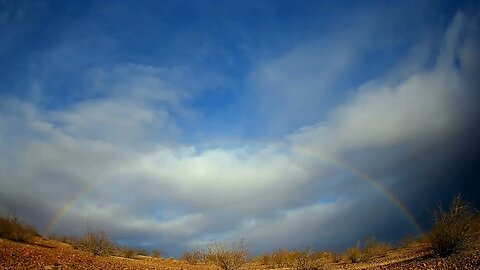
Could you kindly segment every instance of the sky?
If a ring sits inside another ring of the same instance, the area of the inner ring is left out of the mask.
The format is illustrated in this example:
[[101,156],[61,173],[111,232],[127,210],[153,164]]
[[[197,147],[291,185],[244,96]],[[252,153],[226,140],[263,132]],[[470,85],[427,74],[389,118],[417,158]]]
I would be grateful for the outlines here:
[[45,234],[81,235],[89,228],[103,230],[117,243],[162,250],[166,256],[180,256],[183,252],[214,240],[227,243],[244,239],[254,254],[280,248],[303,248],[307,245],[318,249],[341,250],[369,236],[396,244],[406,235],[417,236],[431,225],[431,211],[439,204],[447,205],[457,193],[478,208],[480,204],[479,121],[480,111],[480,7],[477,1],[90,1],[25,1],[1,0],[0,5],[0,212],[13,213]]

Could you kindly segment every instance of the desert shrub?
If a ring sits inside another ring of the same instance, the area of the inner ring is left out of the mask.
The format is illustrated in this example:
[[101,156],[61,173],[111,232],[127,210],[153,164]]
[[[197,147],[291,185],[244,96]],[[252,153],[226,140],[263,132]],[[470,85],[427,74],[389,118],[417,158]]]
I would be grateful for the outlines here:
[[325,259],[326,259],[323,253],[319,253],[315,254],[313,251],[309,250],[304,250],[306,251],[302,251],[298,252],[295,261],[293,268],[296,270],[319,270],[326,269],[325,263]]
[[356,246],[348,248],[344,253],[343,257],[348,261],[354,263],[363,262],[367,262],[375,258],[381,257],[386,255],[392,248],[391,248],[390,244],[383,242],[379,241],[372,237],[367,239],[364,244],[362,249],[359,241]]
[[332,259],[330,253],[323,252],[319,252],[315,253],[311,249],[301,250],[292,250],[278,249],[269,254],[264,254],[259,257],[257,261],[266,266],[270,268],[291,268],[299,270],[304,270],[323,269],[326,261],[330,262]]
[[272,268],[281,268],[294,267],[297,259],[300,255],[300,252],[295,250],[278,249],[269,254],[265,254],[260,257],[260,262],[265,265]]
[[229,247],[222,243],[214,242],[207,246],[206,250],[206,257],[208,261],[213,263],[219,267],[224,270],[237,270],[241,268],[247,261],[249,255],[249,251],[243,240],[233,244]]
[[83,237],[80,242],[83,250],[91,252],[95,255],[106,256],[114,254],[116,249],[115,245],[114,245],[103,231],[94,231],[89,229]]
[[374,258],[385,256],[392,248],[391,248],[390,244],[383,242],[379,241],[372,237],[373,238],[370,238],[365,241],[365,245],[362,254],[362,258],[360,258],[364,261],[368,261]]
[[152,257],[159,258],[161,258],[162,253],[161,251],[157,249],[153,249],[150,253]]
[[342,261],[343,259],[343,258],[342,254],[338,253],[332,253],[331,256],[331,262],[336,263],[338,263]]
[[138,248],[134,248],[134,252],[135,251],[137,255],[147,256],[151,253],[146,249],[137,247]]
[[135,258],[138,253],[136,249],[131,247],[118,246],[116,252],[114,253],[118,256],[126,258]]
[[462,201],[460,196],[456,196],[452,202],[449,210],[444,210],[440,205],[433,215],[434,224],[430,232],[426,235],[425,239],[430,245],[434,253],[438,256],[445,257],[466,251],[478,244],[480,233],[479,216],[470,206]]
[[206,251],[199,248],[196,249],[191,251],[189,251],[185,252],[181,258],[191,264],[193,264],[206,263],[207,261],[206,255]]
[[54,240],[60,242],[71,245],[73,248],[78,249],[81,245],[81,239],[80,239],[76,237],[64,235],[58,235],[52,234],[48,236],[48,239]]
[[401,247],[405,248],[413,246],[417,241],[413,236],[409,235],[406,236],[401,240],[400,245]]
[[104,255],[113,255],[121,257],[133,259],[137,258],[138,255],[147,256],[151,255],[153,257],[160,257],[160,251],[156,250],[154,250],[151,252],[144,248],[131,246],[127,245],[120,245],[110,242],[109,253]]
[[0,215],[0,238],[4,238],[20,242],[27,242],[34,237],[39,235],[35,229],[31,226],[23,223],[14,215]]
[[353,263],[356,263],[362,261],[362,251],[359,246],[358,244],[357,246],[348,248],[345,250],[345,254],[344,255],[346,259]]

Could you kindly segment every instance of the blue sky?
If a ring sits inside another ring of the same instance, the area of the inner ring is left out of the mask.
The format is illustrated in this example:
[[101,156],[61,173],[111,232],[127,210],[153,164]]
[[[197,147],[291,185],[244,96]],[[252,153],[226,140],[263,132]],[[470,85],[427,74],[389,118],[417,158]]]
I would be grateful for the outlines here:
[[[479,5],[473,1],[256,1],[2,1],[0,5],[0,143],[2,183],[0,210],[15,211],[44,232],[50,226],[55,233],[81,234],[89,224],[109,232],[114,240],[147,247],[159,247],[172,256],[211,239],[227,242],[244,238],[259,252],[281,247],[298,248],[309,244],[318,248],[341,249],[371,234],[395,243],[406,234],[415,234],[415,228],[385,191],[399,199],[423,227],[428,227],[428,209],[458,193],[477,204],[479,199],[471,192],[478,187],[477,151],[480,145],[473,135],[478,129]],[[64,204],[73,206],[53,225]]]

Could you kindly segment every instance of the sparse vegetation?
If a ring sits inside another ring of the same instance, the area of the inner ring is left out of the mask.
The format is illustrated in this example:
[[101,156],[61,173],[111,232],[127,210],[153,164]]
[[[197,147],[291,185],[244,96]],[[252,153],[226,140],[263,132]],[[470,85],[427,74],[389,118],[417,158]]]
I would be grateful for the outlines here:
[[118,247],[116,252],[118,256],[126,258],[136,258],[134,257],[139,254],[137,252],[134,248],[128,247]]
[[194,250],[187,252],[183,254],[182,258],[191,264],[208,263],[212,263],[224,270],[237,270],[241,268],[247,261],[249,255],[249,251],[243,240],[233,244],[229,247],[222,243],[217,242],[213,242],[208,245],[204,248],[198,248]]
[[[127,246],[116,245],[114,254],[121,257],[128,258],[132,259],[137,258],[138,255],[147,256],[151,254],[145,249],[137,247]],[[152,258],[153,257],[160,257],[161,252],[157,250],[153,250],[151,253]]]
[[247,261],[249,255],[249,251],[246,245],[242,239],[240,242],[234,243],[229,247],[222,243],[217,242],[213,242],[207,246],[207,260],[213,263],[219,267],[224,270],[237,270],[241,268]]
[[30,241],[33,237],[38,236],[37,232],[32,226],[25,224],[18,219],[15,215],[0,215],[0,238],[10,239],[11,240],[21,242],[26,242]]
[[326,262],[331,262],[333,255],[327,252],[315,252],[311,249],[299,250],[293,250],[279,249],[269,254],[263,254],[256,259],[262,264],[270,268],[293,268],[299,270],[305,270],[324,269]]
[[[315,254],[312,250],[308,249],[307,250],[299,252],[297,258],[295,259],[294,268],[296,270],[321,270],[326,269],[325,262],[326,257],[328,257],[328,253],[319,253]],[[324,256],[321,255],[326,255]]]
[[472,209],[469,205],[461,200],[460,196],[456,196],[452,202],[449,210],[444,210],[440,205],[433,215],[434,224],[430,232],[425,236],[425,241],[430,244],[433,251],[438,257],[445,257],[466,251],[479,244],[480,234],[480,221],[478,213]]
[[152,251],[151,249],[150,255],[153,257],[157,258],[161,258],[162,254],[162,252],[161,251],[157,249],[153,249]]
[[80,241],[80,244],[82,249],[90,252],[95,255],[106,256],[114,254],[116,249],[115,245],[108,237],[103,231],[97,230],[91,230],[90,228]]
[[357,246],[348,248],[345,251],[344,255],[346,259],[353,263],[356,263],[361,261],[362,259],[362,252],[358,244]]
[[203,250],[199,248],[197,248],[197,249],[185,252],[181,258],[191,264],[197,264],[206,263],[207,261],[206,255],[206,251]]
[[280,268],[293,267],[295,266],[295,262],[300,255],[300,252],[295,250],[294,251],[283,249],[278,249],[269,254],[265,254],[259,257],[259,259],[262,264],[272,268]]
[[[181,259],[191,264],[207,264],[200,268],[212,269],[213,264],[216,268],[224,270],[256,269],[260,263],[265,269],[286,268],[294,270],[316,270],[331,269],[339,266],[343,269],[355,269],[361,266],[353,263],[362,263],[361,267],[372,269],[380,264],[388,266],[390,262],[402,263],[402,258],[405,262],[407,269],[414,269],[409,266],[418,265],[417,261],[431,268],[446,263],[445,269],[477,269],[480,264],[480,214],[456,196],[448,210],[443,210],[440,206],[433,214],[434,223],[430,232],[419,237],[418,239],[408,236],[403,239],[399,248],[393,249],[388,243],[379,241],[372,237],[347,249],[342,253],[319,252],[311,249],[295,250],[279,249],[267,254],[259,255],[252,264],[254,268],[246,264],[249,256],[249,250],[243,241],[229,245],[217,242],[213,242],[203,248],[199,248],[185,253]],[[102,231],[88,229],[83,237],[59,236],[52,235],[48,238],[69,244],[75,249],[87,251],[94,255],[105,256],[114,255],[107,260],[119,260],[127,264],[132,264],[146,262],[161,265],[167,261],[173,264],[182,263],[171,259],[167,260],[157,260],[141,256],[161,257],[160,250],[148,250],[136,247],[118,245],[109,239],[106,233]],[[15,217],[0,216],[0,237],[23,242],[29,241],[33,236],[38,235],[32,227],[21,222]],[[53,241],[36,237],[29,245],[23,245],[9,241],[5,242],[10,245],[46,247],[55,251],[57,246],[65,246],[55,244]],[[95,256],[81,252],[77,256],[91,256],[87,261],[91,261]],[[115,257],[131,258],[136,260],[123,260]],[[72,249],[67,248],[68,252],[79,252]],[[432,253],[437,254],[437,258],[430,256]],[[97,258],[102,262],[108,258]],[[461,254],[461,256],[449,256],[453,254]],[[411,258],[419,259],[412,262]],[[20,255],[15,258],[25,258]],[[424,264],[424,260],[431,264]]]
[[371,237],[365,241],[365,246],[363,252],[363,259],[366,261],[379,257],[382,257],[386,255],[392,248],[390,244],[385,242],[379,241],[373,237]]
[[407,235],[402,239],[400,243],[401,247],[406,248],[413,246],[417,241],[413,236],[409,235]]
[[371,237],[366,240],[362,249],[359,241],[355,247],[351,247],[345,250],[343,257],[348,261],[354,263],[363,262],[367,262],[377,258],[385,256],[392,248],[391,248],[390,244],[376,240],[375,238]]

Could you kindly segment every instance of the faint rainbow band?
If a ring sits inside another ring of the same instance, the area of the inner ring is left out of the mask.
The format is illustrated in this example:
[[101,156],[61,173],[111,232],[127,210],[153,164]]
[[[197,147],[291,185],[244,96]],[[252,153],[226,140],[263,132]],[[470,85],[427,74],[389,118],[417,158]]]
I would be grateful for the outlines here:
[[[301,153],[307,154],[323,160],[348,171],[362,180],[368,183],[381,193],[395,206],[401,211],[415,230],[418,235],[422,235],[423,231],[421,226],[413,215],[397,196],[391,192],[386,188],[376,179],[352,165],[333,156],[324,153],[322,154],[305,147],[294,146],[292,149]],[[79,200],[104,181],[93,181],[86,186],[85,188],[75,195],[72,199],[62,206],[52,220],[48,223],[45,234],[49,235],[62,220],[65,215],[72,209]]]

